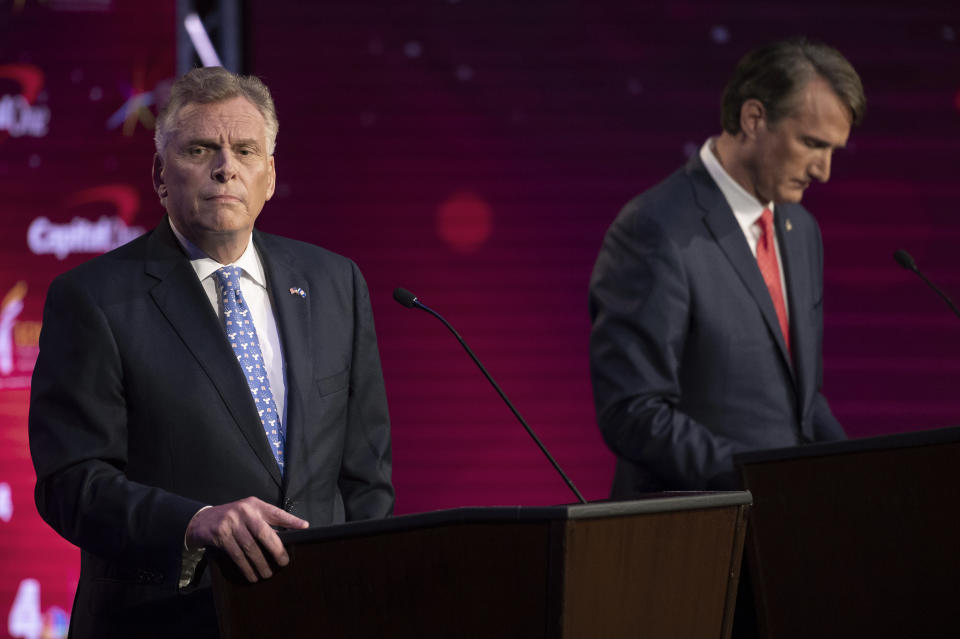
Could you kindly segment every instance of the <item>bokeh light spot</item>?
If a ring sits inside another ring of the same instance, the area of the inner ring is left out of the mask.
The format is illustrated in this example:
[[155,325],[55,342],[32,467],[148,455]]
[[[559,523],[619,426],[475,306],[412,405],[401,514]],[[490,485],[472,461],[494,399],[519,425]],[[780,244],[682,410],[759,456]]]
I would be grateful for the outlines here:
[[725,25],[716,25],[710,29],[710,36],[712,41],[717,44],[725,44],[729,42],[731,38],[730,30]]
[[458,66],[455,73],[458,80],[462,82],[466,82],[471,80],[474,76],[474,72],[472,68],[467,65],[463,64]]
[[439,205],[437,216],[437,231],[439,236],[449,247],[458,252],[465,253],[475,252],[492,236],[493,222],[492,209],[484,199],[470,192],[458,192]]

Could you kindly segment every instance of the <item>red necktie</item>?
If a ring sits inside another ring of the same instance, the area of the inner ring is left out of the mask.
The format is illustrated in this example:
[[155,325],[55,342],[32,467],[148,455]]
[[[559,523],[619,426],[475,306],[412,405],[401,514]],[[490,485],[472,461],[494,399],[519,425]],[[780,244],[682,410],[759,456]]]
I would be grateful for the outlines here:
[[774,240],[773,213],[766,207],[756,223],[761,227],[762,234],[758,241],[757,250],[757,261],[764,280],[770,293],[787,349],[792,358],[789,327],[785,303],[785,298],[782,287]]

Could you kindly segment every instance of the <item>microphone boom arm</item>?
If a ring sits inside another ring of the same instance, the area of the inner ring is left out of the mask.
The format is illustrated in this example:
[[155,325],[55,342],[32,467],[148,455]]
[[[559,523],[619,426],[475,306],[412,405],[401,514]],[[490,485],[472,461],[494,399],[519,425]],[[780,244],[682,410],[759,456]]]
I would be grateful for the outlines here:
[[947,303],[955,315],[960,316],[960,311],[949,296],[938,287],[917,267],[915,262],[908,252],[902,249],[894,252],[894,258],[897,263],[905,269],[915,273],[939,296]]
[[[520,423],[581,503],[586,505],[587,501],[550,453],[498,384],[488,372],[484,366],[453,326],[438,313],[422,303],[408,291],[398,294],[399,289],[394,294],[395,299],[403,305],[411,308],[416,307],[432,315],[442,322],[458,341],[502,399]],[[408,297],[401,299],[402,294],[408,295]]]

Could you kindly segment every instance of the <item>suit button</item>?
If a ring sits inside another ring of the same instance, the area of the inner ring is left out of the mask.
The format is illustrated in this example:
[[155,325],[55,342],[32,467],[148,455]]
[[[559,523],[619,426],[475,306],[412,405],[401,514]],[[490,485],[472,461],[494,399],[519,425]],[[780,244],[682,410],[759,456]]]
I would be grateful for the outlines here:
[[291,512],[295,502],[289,499],[285,499],[282,507],[284,511]]
[[163,583],[165,577],[161,574],[146,570],[139,570],[136,574],[136,581],[141,584],[153,584],[158,585]]

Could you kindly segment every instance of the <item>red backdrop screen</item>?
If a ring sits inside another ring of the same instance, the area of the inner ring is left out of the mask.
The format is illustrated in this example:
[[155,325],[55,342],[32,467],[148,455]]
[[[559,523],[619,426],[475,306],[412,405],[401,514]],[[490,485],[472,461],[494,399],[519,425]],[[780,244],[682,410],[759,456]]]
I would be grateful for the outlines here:
[[[869,100],[866,120],[834,160],[831,183],[812,186],[804,202],[821,223],[825,245],[825,394],[852,438],[960,423],[960,320],[915,277],[894,264],[893,250],[907,248],[928,275],[954,296],[960,295],[957,159],[960,149],[960,11],[952,0],[924,3],[748,2],[727,6],[699,2],[418,0],[400,3],[250,1],[246,18],[248,68],[272,88],[281,121],[276,159],[279,188],[260,218],[259,228],[322,245],[357,260],[370,285],[392,417],[398,514],[455,506],[568,503],[573,498],[446,329],[424,313],[402,308],[390,299],[393,288],[404,285],[454,323],[589,499],[605,497],[614,465],[595,424],[588,370],[587,285],[604,232],[626,200],[674,172],[719,126],[719,95],[738,57],[761,42],[803,33],[839,47],[861,73]],[[29,389],[46,286],[55,275],[156,225],[162,215],[149,180],[156,104],[175,74],[175,3],[122,0],[6,0],[0,8],[0,436],[0,637],[63,636],[79,569],[78,552],[49,529],[35,513],[26,421]]]

